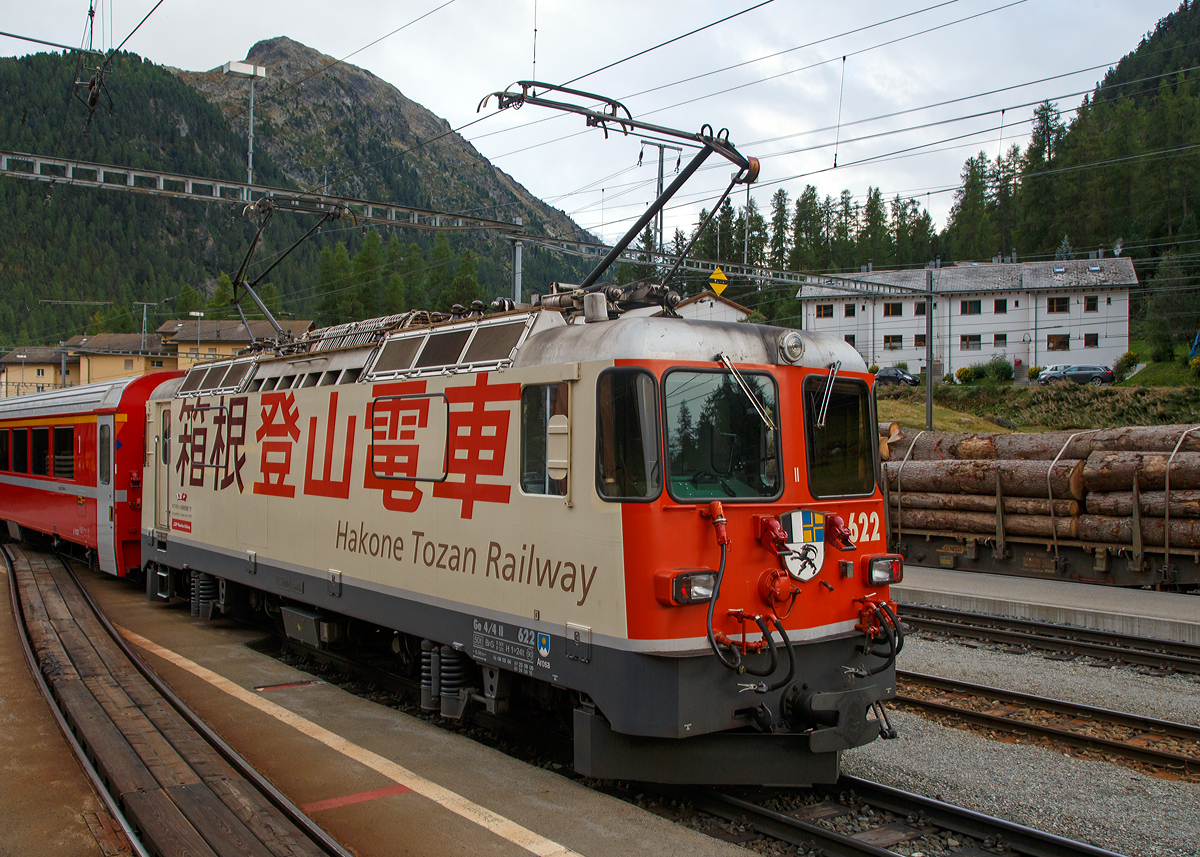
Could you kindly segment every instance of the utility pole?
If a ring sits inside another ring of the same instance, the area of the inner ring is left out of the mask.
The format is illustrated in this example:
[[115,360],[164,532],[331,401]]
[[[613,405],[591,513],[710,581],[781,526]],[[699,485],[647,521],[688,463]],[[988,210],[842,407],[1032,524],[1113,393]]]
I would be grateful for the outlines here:
[[926,319],[926,430],[933,431],[933,386],[934,382],[933,363],[933,311],[934,307],[933,296],[933,270],[926,269],[926,295],[925,299]]
[[[522,295],[522,254],[523,242],[519,240],[514,240],[513,245],[513,299],[515,303],[520,303]],[[523,225],[523,217],[516,217],[514,221],[518,227]]]
[[143,306],[143,312],[141,336],[141,347],[144,352],[146,348],[147,324],[147,308],[150,306],[158,306],[157,302],[153,303],[139,302],[134,302],[135,306],[139,305]]
[[[659,152],[658,158],[657,197],[661,197],[664,190],[664,157],[666,148],[682,154],[682,147],[671,145],[644,138],[640,141],[643,146],[653,146],[658,148]],[[656,248],[659,253],[663,253],[664,229],[663,213],[660,208],[656,216]]]

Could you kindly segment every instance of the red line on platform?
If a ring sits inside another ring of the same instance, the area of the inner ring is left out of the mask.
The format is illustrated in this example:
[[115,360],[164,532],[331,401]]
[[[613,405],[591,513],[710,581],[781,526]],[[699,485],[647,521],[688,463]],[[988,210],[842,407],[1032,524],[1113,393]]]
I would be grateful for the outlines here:
[[397,784],[391,786],[311,803],[301,806],[300,809],[307,814],[319,811],[346,806],[403,793],[411,791],[407,786]]

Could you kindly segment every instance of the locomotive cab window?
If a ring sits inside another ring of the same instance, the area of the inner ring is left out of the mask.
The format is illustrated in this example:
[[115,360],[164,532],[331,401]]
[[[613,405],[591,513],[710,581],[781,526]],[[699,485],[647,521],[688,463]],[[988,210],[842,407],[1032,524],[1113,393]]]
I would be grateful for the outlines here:
[[603,499],[650,500],[661,492],[661,448],[656,385],[653,377],[645,371],[628,369],[615,369],[604,372],[598,380],[597,489]]
[[568,383],[528,386],[521,391],[521,490],[527,494],[566,496],[567,479],[560,476],[562,468],[555,465],[565,464],[565,450],[554,450],[556,440],[560,435],[565,442],[569,398]]
[[875,489],[875,456],[873,447],[875,427],[866,384],[860,381],[838,379],[832,384],[823,428],[816,427],[829,382],[826,375],[812,375],[807,378],[803,387],[810,491],[815,498],[870,495]]
[[777,430],[769,426],[758,411],[760,406],[778,425],[776,384],[770,374],[744,373],[748,393],[728,372],[702,372],[674,370],[662,379],[667,442],[668,490],[679,501],[746,499],[761,500],[779,496],[781,465]]
[[18,473],[28,473],[28,428],[12,429],[12,454],[11,471]]

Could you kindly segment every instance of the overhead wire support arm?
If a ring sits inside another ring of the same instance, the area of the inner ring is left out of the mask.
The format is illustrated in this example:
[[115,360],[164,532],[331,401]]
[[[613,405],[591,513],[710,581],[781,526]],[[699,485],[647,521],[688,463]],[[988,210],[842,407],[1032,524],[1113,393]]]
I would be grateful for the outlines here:
[[[743,156],[729,141],[729,133],[726,128],[714,133],[712,127],[706,124],[697,132],[686,132],[634,119],[628,109],[618,101],[596,94],[536,81],[518,81],[514,86],[520,87],[520,91],[508,90],[490,94],[480,101],[477,112],[482,110],[492,97],[496,97],[498,110],[513,108],[518,109],[527,103],[584,116],[588,126],[601,128],[607,138],[610,125],[627,135],[632,131],[643,131],[698,144],[701,148],[692,159],[578,286],[582,289],[590,288],[658,213],[709,156],[715,152],[739,168],[730,185],[754,183],[759,176],[759,162],[757,158]],[[539,89],[545,92],[556,92],[599,103],[601,110],[575,103],[548,99],[536,93]]]

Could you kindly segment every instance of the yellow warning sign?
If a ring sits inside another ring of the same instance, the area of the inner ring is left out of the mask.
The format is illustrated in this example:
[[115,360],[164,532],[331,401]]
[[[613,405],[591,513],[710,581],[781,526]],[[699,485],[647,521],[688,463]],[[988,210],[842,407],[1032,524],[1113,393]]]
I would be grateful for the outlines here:
[[728,278],[718,266],[709,277],[709,284],[712,289],[717,295],[721,295],[724,290],[728,285]]

